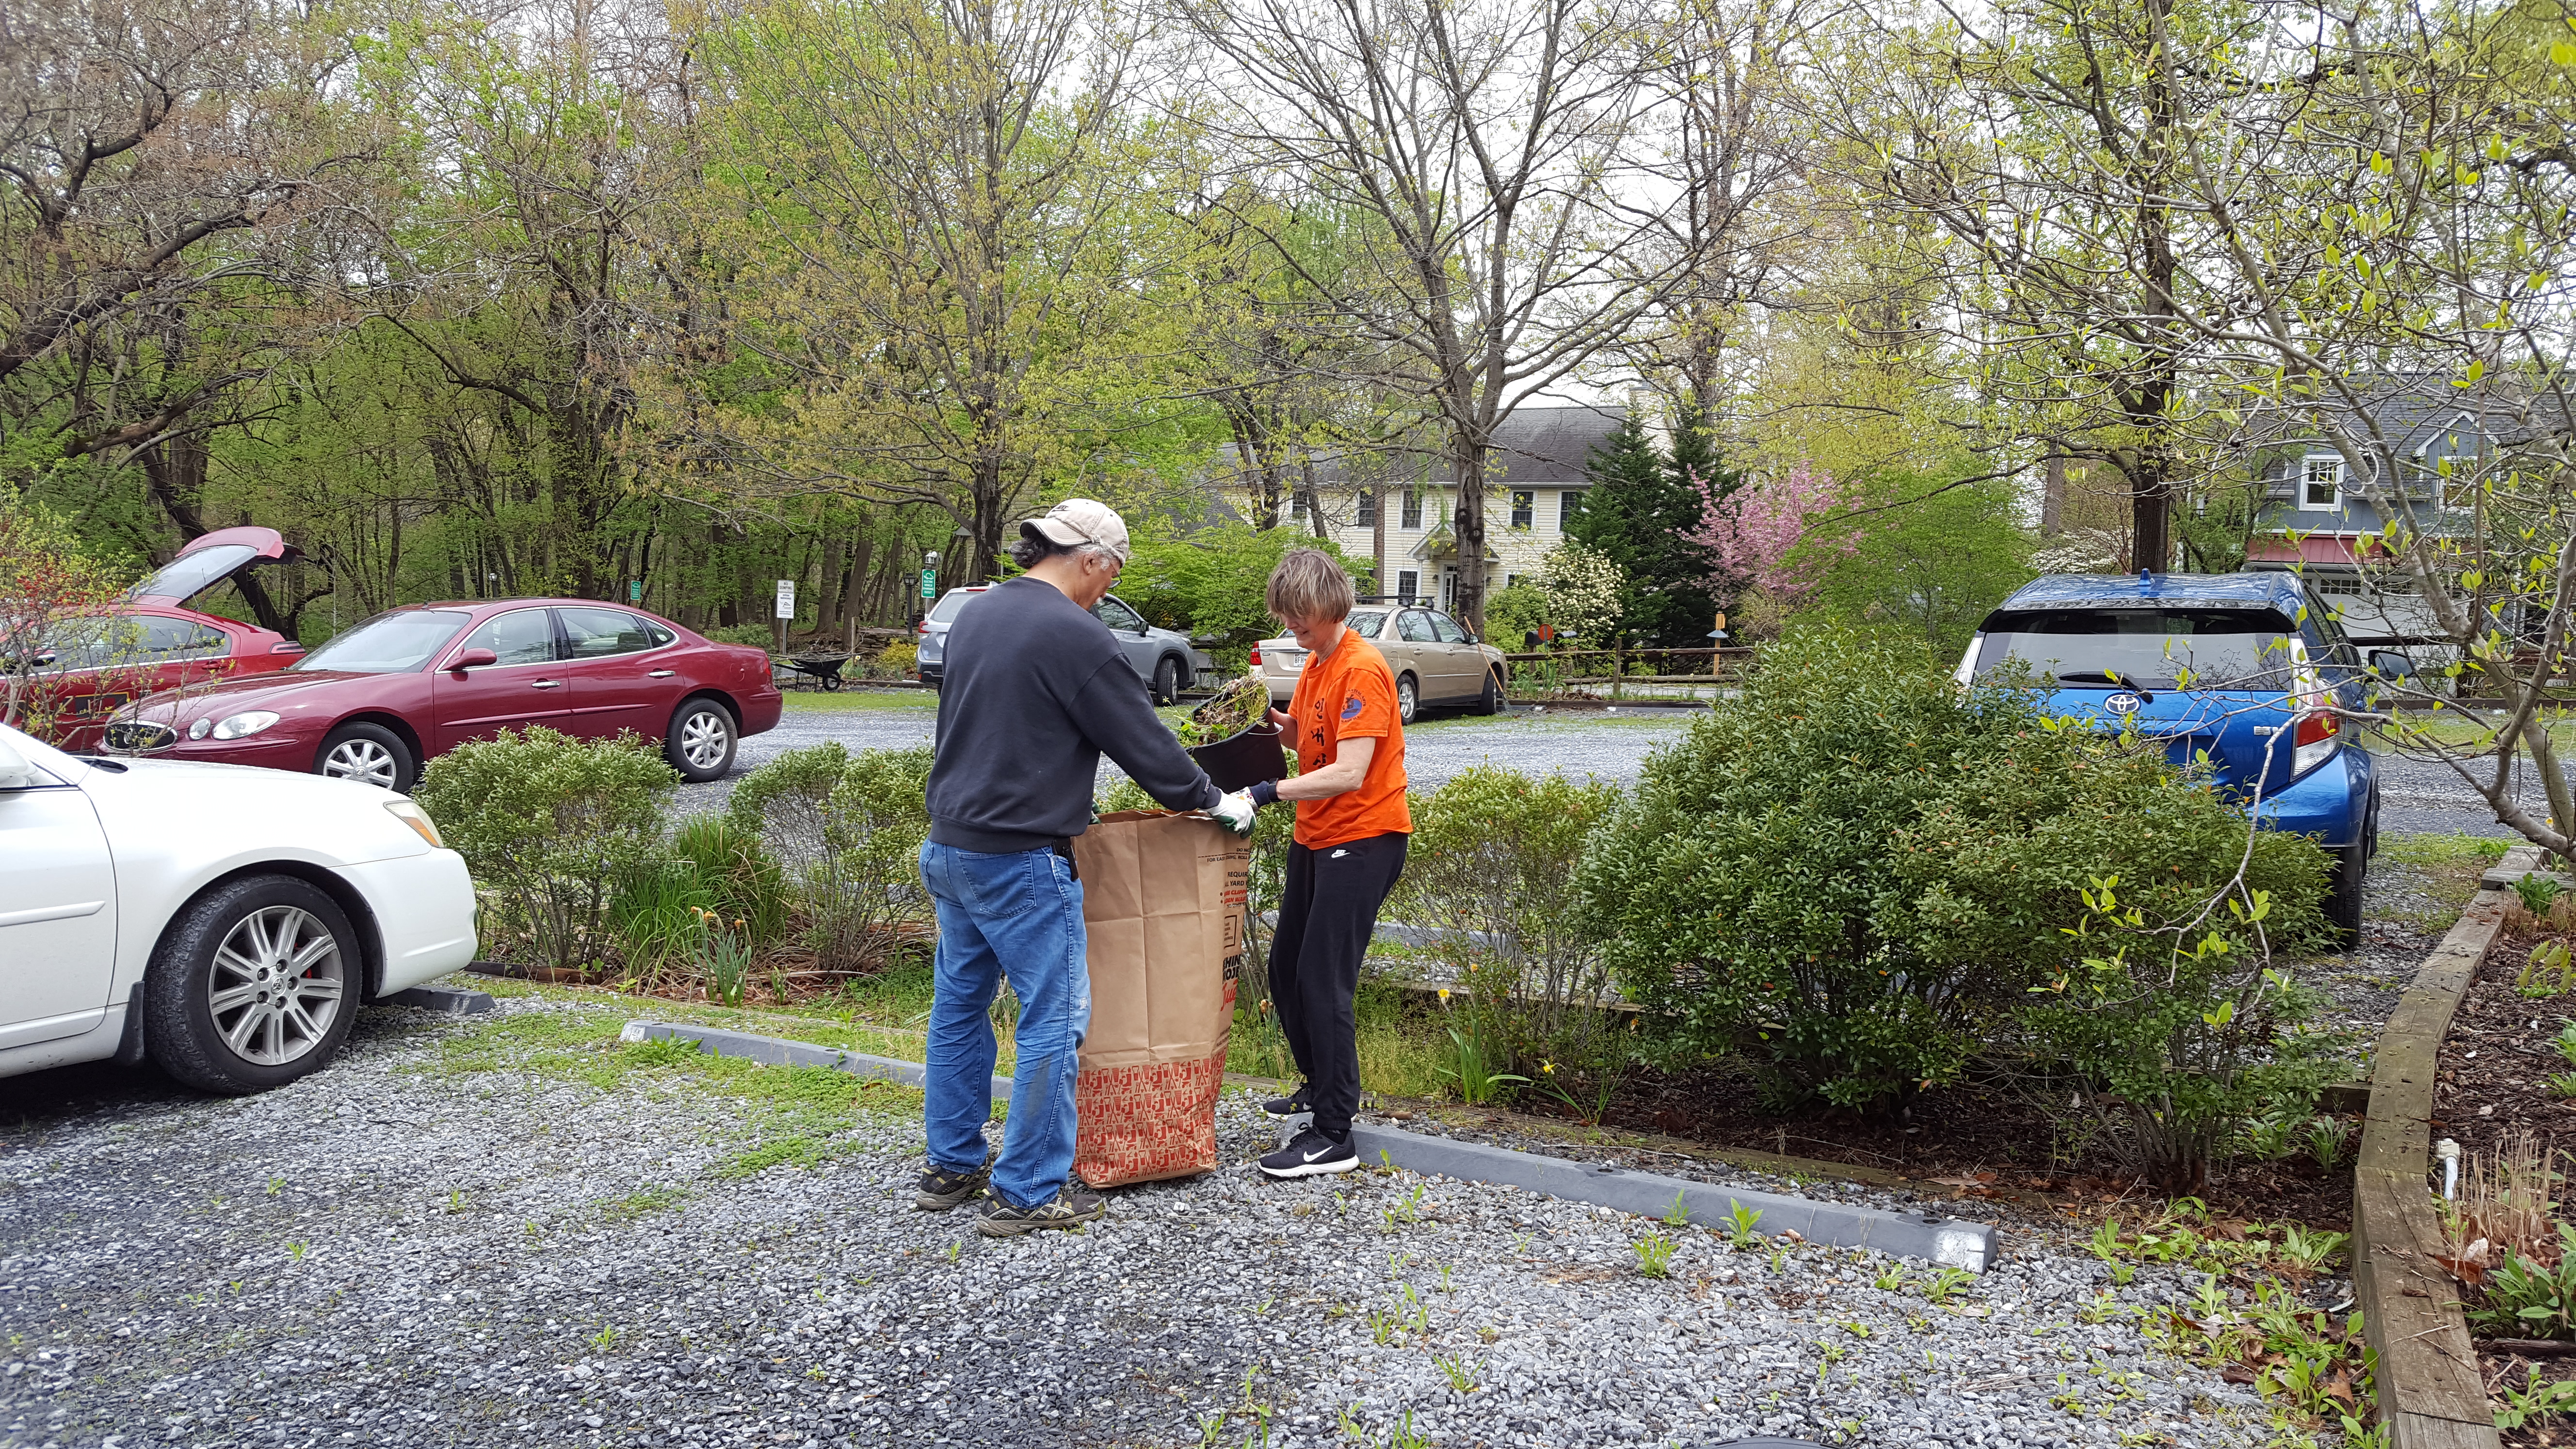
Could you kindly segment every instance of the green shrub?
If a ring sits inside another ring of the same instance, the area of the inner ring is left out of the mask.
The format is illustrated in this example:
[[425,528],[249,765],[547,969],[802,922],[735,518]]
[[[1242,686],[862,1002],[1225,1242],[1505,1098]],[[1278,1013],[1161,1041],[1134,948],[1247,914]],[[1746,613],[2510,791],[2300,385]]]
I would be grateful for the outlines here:
[[586,969],[598,959],[609,938],[604,929],[611,889],[649,853],[661,836],[665,803],[678,778],[656,749],[627,734],[608,741],[580,741],[540,726],[459,746],[429,763],[416,794],[482,886],[494,894],[502,930],[526,938],[536,956],[559,970]]
[[1607,1073],[1624,1065],[1628,1045],[1600,1005],[1616,995],[1596,921],[1583,913],[1567,883],[1578,871],[1587,835],[1613,814],[1621,798],[1617,787],[1550,776],[1535,779],[1501,767],[1477,766],[1413,801],[1414,828],[1402,877],[1386,916],[1441,932],[1419,950],[1442,963],[1460,994],[1449,1002],[1463,1069],[1473,1063],[1535,1080],[1545,1062],[1555,1062],[1557,1072]]
[[1818,628],[1769,647],[1739,699],[1721,701],[1681,742],[1651,758],[1636,794],[1592,839],[1579,880],[1618,977],[1640,999],[1680,1018],[1682,1040],[1699,1053],[1742,1051],[1767,1070],[1773,1092],[1863,1109],[1892,1107],[1924,1087],[1958,1082],[1989,1039],[2016,1076],[2057,1088],[2051,1105],[2161,1176],[2195,1177],[2246,1116],[2323,1071],[2318,1043],[2296,1031],[2310,999],[2268,966],[2270,949],[2315,935],[2327,860],[2309,841],[2250,830],[2241,810],[2172,769],[2155,749],[2047,719],[2032,692],[1994,683],[1961,690],[1929,653]]
[[925,789],[933,755],[931,749],[869,750],[852,757],[838,742],[785,752],[746,775],[733,791],[729,812],[735,830],[755,833],[785,870],[804,921],[803,937],[825,970],[846,971],[877,968],[894,960],[903,945],[905,928],[930,919],[930,901],[920,882],[916,857],[929,829]]
[[762,945],[778,940],[788,928],[790,911],[785,876],[754,830],[741,827],[730,814],[707,813],[691,816],[674,828],[668,846],[670,854],[687,863],[695,880],[707,891],[709,899],[703,903],[727,920],[742,920],[747,938]]

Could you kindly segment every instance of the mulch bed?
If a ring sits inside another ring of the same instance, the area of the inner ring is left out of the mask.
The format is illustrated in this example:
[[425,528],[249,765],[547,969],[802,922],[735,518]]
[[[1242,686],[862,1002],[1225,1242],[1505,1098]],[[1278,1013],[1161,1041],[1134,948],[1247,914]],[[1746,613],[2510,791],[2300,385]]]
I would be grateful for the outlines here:
[[[2110,1201],[2162,1195],[2101,1162],[2051,1163],[2052,1124],[2030,1104],[2006,1094],[1963,1088],[1925,1092],[1902,1119],[1871,1117],[1821,1106],[1785,1113],[1762,1110],[1750,1069],[1722,1067],[1679,1075],[1642,1071],[1629,1082],[1602,1125],[1687,1139],[1718,1148],[1749,1149],[1882,1169],[1954,1189],[1957,1196],[2001,1198],[2029,1194]],[[2216,1215],[2301,1222],[2307,1226],[2349,1231],[2353,1180],[2347,1165],[2328,1172],[2302,1157],[2276,1162],[2234,1166],[2215,1172],[2203,1198]],[[1524,1092],[1514,1104],[1518,1111],[1572,1117],[1572,1111]]]
[[[2576,1099],[2561,1097],[2547,1085],[2550,1075],[2570,1069],[2553,1042],[2563,1024],[2576,1018],[2576,996],[2534,1000],[2518,995],[2514,981],[2543,937],[2529,930],[2499,936],[2461,1003],[2441,1050],[2431,1126],[2435,1138],[2449,1137],[2461,1145],[2464,1159],[2486,1156],[2518,1134],[2529,1132],[2549,1151],[2576,1153]],[[2492,1397],[2539,1379],[2576,1378],[2576,1358],[2549,1351],[2523,1352],[2480,1341],[2480,1364]],[[2506,1446],[2576,1446],[2576,1425],[2562,1416],[2552,1422],[2503,1433]]]

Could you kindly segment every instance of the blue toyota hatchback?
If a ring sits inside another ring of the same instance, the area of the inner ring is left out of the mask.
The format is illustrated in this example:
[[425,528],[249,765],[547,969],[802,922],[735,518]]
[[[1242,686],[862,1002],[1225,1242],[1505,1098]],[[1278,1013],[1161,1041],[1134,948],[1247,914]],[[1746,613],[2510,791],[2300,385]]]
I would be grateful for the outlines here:
[[2217,784],[2243,801],[2263,827],[2312,836],[2335,857],[2335,874],[2326,914],[2349,939],[2360,930],[2363,888],[2377,836],[2378,790],[2372,754],[2347,742],[2341,710],[2363,708],[2368,679],[2361,659],[2326,607],[2287,572],[2245,572],[2225,575],[2049,576],[2022,587],[1986,618],[1958,668],[1961,683],[2016,662],[2051,688],[2054,711],[2161,740],[2176,763],[2191,763],[2205,752]]

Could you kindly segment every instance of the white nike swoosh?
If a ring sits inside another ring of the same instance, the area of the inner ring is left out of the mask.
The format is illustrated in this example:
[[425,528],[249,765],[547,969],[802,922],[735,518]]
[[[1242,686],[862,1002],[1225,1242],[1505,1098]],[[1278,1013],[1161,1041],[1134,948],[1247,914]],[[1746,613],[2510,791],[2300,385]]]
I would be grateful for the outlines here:
[[1303,1156],[1303,1161],[1309,1163],[1313,1162],[1329,1154],[1332,1149],[1328,1148],[1309,1153]]

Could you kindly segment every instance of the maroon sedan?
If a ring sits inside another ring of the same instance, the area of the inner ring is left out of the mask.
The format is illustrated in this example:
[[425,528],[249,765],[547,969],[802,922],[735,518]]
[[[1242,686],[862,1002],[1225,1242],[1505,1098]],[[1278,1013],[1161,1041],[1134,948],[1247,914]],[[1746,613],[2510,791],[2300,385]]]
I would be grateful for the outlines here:
[[127,702],[159,691],[283,669],[304,653],[302,646],[274,631],[187,608],[188,604],[217,585],[262,563],[294,561],[299,551],[270,528],[246,527],[214,531],[188,543],[170,564],[130,590],[113,609],[56,620],[28,666],[57,744],[75,753],[95,748],[106,720]]
[[564,599],[415,605],[380,614],[314,650],[283,672],[155,695],[123,710],[105,731],[108,749],[174,758],[265,766],[357,779],[408,794],[424,761],[465,741],[540,724],[578,738],[607,738],[625,731],[661,743],[667,761],[690,781],[714,780],[730,768],[740,736],[772,729],[781,715],[781,698],[762,649],[713,642],[639,609]]

